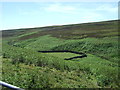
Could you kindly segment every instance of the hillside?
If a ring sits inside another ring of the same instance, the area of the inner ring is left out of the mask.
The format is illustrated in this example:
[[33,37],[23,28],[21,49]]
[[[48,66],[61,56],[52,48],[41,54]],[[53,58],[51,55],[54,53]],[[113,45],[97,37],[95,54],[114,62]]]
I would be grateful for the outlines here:
[[[32,28],[22,29],[10,30],[6,30],[2,31],[2,33],[3,37],[7,37],[17,35],[28,33],[30,33],[30,35],[25,35],[27,36],[21,38],[25,39],[23,38],[28,38],[39,37],[39,35],[44,35],[49,34],[56,37],[65,38],[76,38],[74,39],[79,38],[77,39],[84,37],[82,38],[87,37],[103,37],[107,35],[108,36],[115,35],[113,36],[118,35],[118,22],[117,20],[113,20],[111,21],[98,22],[92,23],[76,24],[71,25],[55,26],[44,27],[38,28]],[[35,34],[31,34],[31,32],[36,32]],[[112,33],[113,32],[115,33]]]
[[[2,31],[2,35],[3,39],[2,43],[3,49],[2,47],[3,69],[3,76],[2,80],[4,81],[20,87],[23,88],[117,88],[119,87],[118,74],[118,68],[119,56],[118,52],[119,48],[118,39],[119,37],[118,22],[117,20],[113,20],[111,21],[107,21],[90,23],[78,24],[65,25],[59,26],[54,26],[42,27],[22,29],[10,30],[6,30]],[[86,57],[80,58],[72,58],[74,57],[78,56],[78,54],[67,52],[54,52],[56,51],[68,51],[82,53],[86,55]],[[48,52],[48,53],[37,52],[39,51],[52,51],[53,53]],[[71,60],[66,60],[66,58],[71,58],[73,59]],[[8,71],[12,70],[12,72]],[[41,82],[41,80],[43,81],[45,82]],[[12,76],[15,75],[14,77]]]

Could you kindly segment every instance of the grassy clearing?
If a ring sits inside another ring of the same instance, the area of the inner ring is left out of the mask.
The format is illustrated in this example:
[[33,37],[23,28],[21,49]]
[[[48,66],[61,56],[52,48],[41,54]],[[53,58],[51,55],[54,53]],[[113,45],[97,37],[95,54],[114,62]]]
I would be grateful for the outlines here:
[[70,41],[72,42],[62,45],[60,45],[56,47],[52,48],[52,50],[69,50],[81,52],[81,51],[87,53],[93,54],[105,59],[109,60],[110,61],[118,63],[119,59],[117,58],[119,57],[118,52],[119,47],[118,46],[118,37],[110,37],[108,38],[104,38],[100,39],[94,38],[85,38],[85,39]]
[[38,38],[33,39],[35,38],[31,39],[30,39],[22,41],[18,41],[15,43],[13,44],[18,47],[23,47],[28,49],[37,50],[35,51],[40,50],[50,50],[52,48],[61,44],[64,44],[66,41],[62,39],[58,39],[53,37],[48,36],[50,35],[46,35]]
[[62,53],[56,52],[58,53],[44,53],[47,55],[58,57],[62,59],[73,57],[77,56],[81,56],[79,54],[69,53],[64,52]]

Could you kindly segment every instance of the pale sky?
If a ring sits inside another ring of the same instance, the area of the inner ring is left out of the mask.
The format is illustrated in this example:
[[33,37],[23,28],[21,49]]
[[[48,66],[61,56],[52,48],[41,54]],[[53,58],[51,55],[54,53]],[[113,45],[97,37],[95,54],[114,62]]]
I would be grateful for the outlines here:
[[73,24],[84,23],[91,22],[95,22],[111,20],[117,20],[118,18],[118,3],[116,2],[0,2],[0,6],[2,6],[1,10],[1,15],[0,15],[2,18],[1,17],[2,24],[0,27],[1,30],[12,29],[23,28],[38,27],[56,25]]

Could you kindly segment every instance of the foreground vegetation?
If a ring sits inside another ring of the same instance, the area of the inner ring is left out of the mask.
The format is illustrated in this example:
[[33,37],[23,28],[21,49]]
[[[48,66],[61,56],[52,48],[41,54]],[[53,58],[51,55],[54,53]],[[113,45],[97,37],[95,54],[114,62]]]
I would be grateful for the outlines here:
[[[23,30],[21,31],[17,30],[13,33],[9,34],[3,34],[3,44],[2,52],[3,64],[3,73],[2,71],[3,76],[2,80],[4,81],[20,87],[23,88],[117,88],[119,87],[118,74],[118,64],[119,60],[118,49],[119,49],[118,45],[118,31],[113,27],[116,27],[116,22],[114,21],[110,21],[112,22],[105,22],[89,24],[77,25],[72,25],[56,27],[49,27],[37,29]],[[63,59],[76,56],[76,54],[66,53],[44,53],[36,52],[40,50],[42,51],[44,50],[48,51],[49,50],[68,50],[86,53],[87,57],[83,58],[79,58],[71,60],[68,61]],[[100,29],[99,27],[98,31],[94,25],[99,25]],[[109,32],[103,34],[99,32]],[[69,29],[71,30],[66,30],[63,32],[64,29]],[[13,36],[15,32],[17,35]],[[83,29],[87,29],[84,32]],[[61,36],[59,36],[58,32],[59,32]],[[92,31],[88,31],[88,28],[90,30]],[[109,28],[107,27],[111,25]],[[78,35],[76,34],[81,33]],[[64,35],[66,34],[67,36]]]
[[[49,69],[51,68],[46,67],[42,68],[44,67],[37,67],[33,65],[17,64],[12,64],[10,60],[8,59],[4,59],[3,63],[3,75],[4,79],[3,80],[17,86],[24,88],[57,88],[55,87],[60,88],[75,88],[75,87],[77,88],[82,87],[80,88],[84,87],[82,88],[89,87],[96,87],[97,82],[95,81],[94,80],[91,84],[91,80],[95,78],[93,75],[89,75],[89,77],[86,72],[76,71],[70,71],[70,72],[66,70],[64,71],[57,70],[53,68]],[[6,72],[4,72],[4,71],[7,71],[8,74],[6,76]],[[8,68],[6,68],[10,65],[12,67]],[[14,78],[13,76],[14,74]],[[11,78],[8,78],[9,77]],[[86,86],[87,85],[89,86]]]

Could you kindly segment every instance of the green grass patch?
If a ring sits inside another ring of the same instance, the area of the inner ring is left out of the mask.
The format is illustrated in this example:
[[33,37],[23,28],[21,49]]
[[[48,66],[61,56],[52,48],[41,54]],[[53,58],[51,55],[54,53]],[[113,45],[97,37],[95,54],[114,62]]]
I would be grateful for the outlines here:
[[17,36],[20,37],[18,38],[30,35],[37,33],[39,32],[37,31],[33,32],[27,33]]
[[51,53],[45,53],[45,55],[48,55],[58,57],[63,59],[72,57],[79,56],[81,56],[79,54],[69,53],[65,52],[59,53],[60,52],[53,53],[49,52]]

